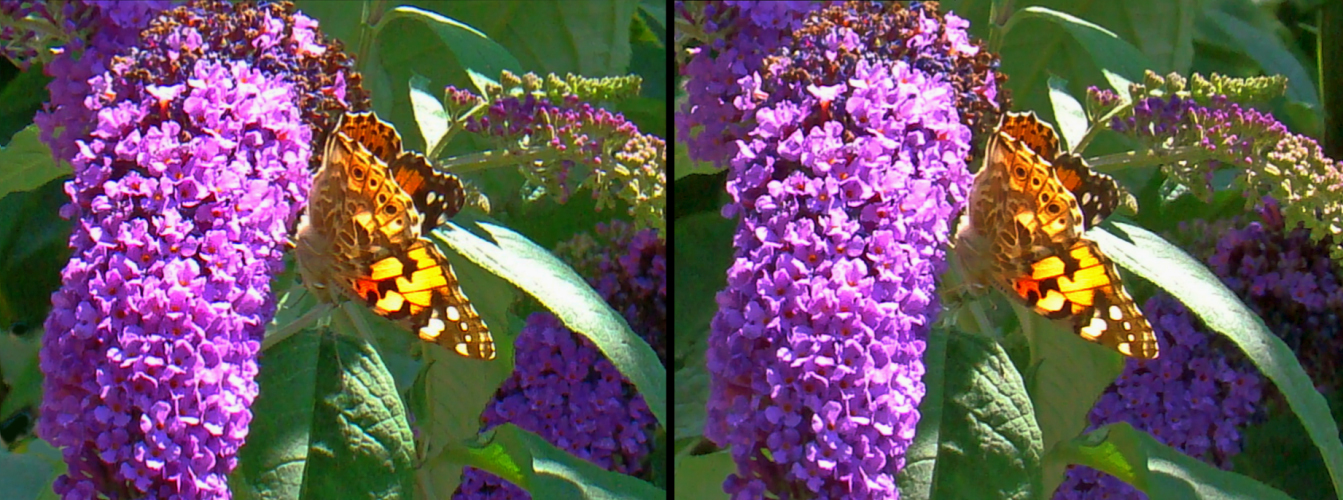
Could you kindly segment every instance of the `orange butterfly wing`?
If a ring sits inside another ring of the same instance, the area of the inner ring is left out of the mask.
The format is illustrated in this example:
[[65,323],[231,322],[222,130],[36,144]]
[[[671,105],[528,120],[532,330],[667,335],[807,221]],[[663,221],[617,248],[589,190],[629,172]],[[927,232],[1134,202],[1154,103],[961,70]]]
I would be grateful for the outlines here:
[[298,259],[305,282],[320,290],[335,289],[352,299],[361,300],[377,314],[402,323],[426,341],[437,343],[465,357],[489,360],[497,355],[489,329],[464,293],[452,267],[437,248],[421,236],[458,211],[464,198],[461,182],[453,175],[437,173],[421,155],[402,151],[400,135],[390,125],[368,112],[345,114],[329,138],[324,163],[314,180],[312,201],[298,235]]
[[1082,237],[1082,230],[1107,218],[1120,203],[1133,206],[1132,198],[1110,177],[1093,171],[1077,156],[1059,152],[1057,137],[1050,126],[1039,121],[1033,113],[1006,113],[986,148],[984,167],[978,172],[970,195],[968,216],[958,240],[971,250],[965,253],[990,260],[994,282],[1032,307],[1038,314],[1055,319],[1071,319],[1077,335],[1112,348],[1125,355],[1142,359],[1157,358],[1159,349],[1153,330],[1123,286],[1117,268],[1095,243]]

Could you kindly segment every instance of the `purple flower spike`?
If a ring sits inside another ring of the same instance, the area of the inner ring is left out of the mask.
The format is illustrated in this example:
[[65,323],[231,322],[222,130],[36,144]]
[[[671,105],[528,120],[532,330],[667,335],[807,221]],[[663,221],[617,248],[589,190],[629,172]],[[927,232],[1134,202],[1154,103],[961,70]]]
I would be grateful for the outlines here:
[[[62,273],[63,287],[53,295],[39,364],[46,378],[39,434],[62,451],[69,470],[55,482],[55,491],[65,498],[228,498],[227,475],[234,469],[251,420],[250,406],[256,395],[256,358],[263,329],[276,310],[269,283],[280,270],[287,231],[306,199],[311,179],[312,113],[341,103],[330,96],[344,94],[345,77],[311,73],[323,68],[342,68],[348,60],[319,45],[314,22],[278,5],[234,7],[220,2],[196,1],[150,20],[145,12],[117,11],[109,1],[100,13],[137,26],[139,46],[124,48],[111,66],[90,73],[77,101],[82,113],[55,112],[70,148],[52,147],[74,166],[74,178],[65,185],[71,200],[60,212],[77,223],[69,244],[75,251]],[[231,43],[246,31],[264,34],[245,46]]]
[[967,169],[974,118],[961,114],[997,106],[984,100],[999,93],[982,89],[985,79],[974,77],[980,47],[969,43],[963,19],[937,13],[917,1],[910,8],[853,2],[819,11],[761,64],[766,70],[735,80],[753,96],[737,100],[738,110],[755,119],[738,138],[726,186],[733,202],[722,209],[725,216],[740,218],[727,288],[717,295],[719,310],[712,323],[707,363],[712,382],[704,436],[731,450],[738,469],[724,482],[724,490],[735,498],[897,498],[896,481],[919,418],[917,407],[924,395],[922,358],[929,329],[940,308],[933,286],[944,269],[950,219],[961,210],[972,178]]
[[[268,283],[283,268],[280,257],[289,224],[297,214],[310,180],[307,170],[310,134],[295,103],[294,85],[262,74],[245,62],[196,62],[190,83],[168,93],[143,88],[140,98],[96,108],[101,130],[78,146],[84,153],[73,158],[77,176],[66,185],[73,201],[62,210],[79,220],[70,243],[76,252],[62,274],[65,286],[53,295],[41,356],[45,395],[39,433],[62,451],[70,470],[56,482],[56,492],[67,498],[87,498],[92,490],[112,497],[172,494],[195,498],[227,498],[226,476],[234,467],[251,418],[249,407],[256,394],[256,356],[264,326],[275,310]],[[161,110],[180,110],[189,102],[204,102],[205,114],[171,112],[181,121],[159,119]],[[114,88],[125,84],[120,75],[105,73]]]

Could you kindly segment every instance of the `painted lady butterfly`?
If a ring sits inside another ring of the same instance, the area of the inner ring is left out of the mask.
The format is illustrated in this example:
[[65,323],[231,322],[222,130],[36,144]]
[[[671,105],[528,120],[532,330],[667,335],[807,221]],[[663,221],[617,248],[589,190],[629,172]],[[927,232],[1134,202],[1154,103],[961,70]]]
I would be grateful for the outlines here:
[[399,322],[428,342],[434,342],[465,357],[487,360],[495,358],[495,348],[490,332],[459,285],[454,269],[432,242],[422,237],[462,209],[465,193],[458,177],[436,171],[421,154],[403,151],[400,136],[394,128],[370,112],[344,114],[325,143],[323,162],[314,178],[308,208],[298,228],[295,246],[302,281],[320,298],[331,302],[335,293],[364,303],[379,315]]
[[1040,121],[1033,112],[1005,114],[987,144],[984,165],[976,175],[957,235],[957,252],[974,282],[992,283],[1033,307],[1036,312],[1051,319],[1071,318],[1076,333],[1086,339],[1112,348],[1125,355],[1145,360],[1158,357],[1158,345],[1151,327],[1123,286],[1115,265],[1093,242],[1082,237],[1083,230],[1106,219],[1120,203],[1136,210],[1134,199],[1109,176],[1091,170],[1078,156],[1059,151],[1058,139],[1052,127]]

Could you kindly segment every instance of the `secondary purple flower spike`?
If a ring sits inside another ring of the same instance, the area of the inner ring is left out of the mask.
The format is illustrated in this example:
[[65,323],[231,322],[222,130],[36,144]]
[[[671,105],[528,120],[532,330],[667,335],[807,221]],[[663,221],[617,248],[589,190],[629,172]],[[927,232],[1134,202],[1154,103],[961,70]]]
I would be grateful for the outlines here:
[[[944,268],[950,220],[961,210],[972,178],[967,170],[972,130],[981,124],[958,111],[993,107],[983,79],[973,77],[980,48],[969,44],[964,21],[915,2],[910,8],[855,2],[819,11],[762,65],[766,70],[736,79],[742,91],[733,105],[753,119],[752,128],[737,141],[726,187],[734,202],[723,208],[724,216],[740,218],[727,288],[718,294],[719,311],[712,323],[707,363],[711,381],[705,436],[721,446],[730,447],[738,469],[725,481],[724,490],[735,498],[898,498],[896,479],[919,418],[917,407],[924,395],[922,357],[929,329],[940,307],[933,286]],[[957,102],[978,99],[979,105],[960,107]]]
[[[533,313],[516,341],[517,358],[514,373],[499,389],[481,417],[486,430],[508,421],[537,434],[559,447],[609,470],[641,477],[650,471],[647,462],[652,449],[652,432],[658,423],[641,396],[591,342],[567,329],[550,313]],[[580,237],[556,250],[565,255],[605,300],[625,317],[634,330],[653,345],[665,345],[666,246],[653,230],[635,231],[630,223],[599,225],[596,237]],[[454,498],[503,498],[526,499],[532,497],[518,487],[484,471],[467,467]]]
[[[748,89],[738,84],[739,80],[764,70],[764,58],[777,48],[783,46],[808,13],[821,6],[820,2],[804,1],[759,2],[755,1],[694,2],[677,1],[675,7],[677,18],[677,47],[698,41],[702,45],[685,49],[690,58],[681,63],[680,74],[686,76],[686,104],[675,116],[678,138],[685,140],[693,160],[724,163],[736,153],[735,139],[745,136],[750,129],[742,122],[749,117],[733,105],[738,96],[749,96]],[[685,28],[696,28],[698,37]]]
[[[1231,467],[1230,456],[1240,452],[1240,428],[1250,423],[1263,394],[1264,381],[1254,368],[1243,362],[1229,361],[1225,351],[1211,347],[1211,336],[1197,326],[1196,319],[1183,305],[1167,295],[1157,295],[1145,304],[1144,311],[1157,333],[1162,355],[1160,359],[1144,361],[1129,360],[1123,374],[1102,394],[1089,415],[1092,428],[1120,421],[1128,422],[1137,429],[1148,432],[1159,441],[1186,454],[1226,469]],[[1055,492],[1055,499],[1108,498],[1147,498],[1142,492],[1111,476],[1080,465],[1069,470],[1067,477]]]
[[1208,259],[1209,267],[1220,276],[1224,284],[1239,296],[1264,321],[1269,330],[1280,337],[1292,349],[1319,391],[1330,395],[1343,384],[1338,364],[1343,357],[1343,336],[1339,332],[1337,313],[1343,306],[1343,288],[1339,283],[1340,265],[1329,254],[1338,247],[1329,236],[1318,241],[1300,224],[1289,230],[1280,206],[1275,200],[1265,197],[1259,211],[1262,220],[1247,224],[1243,228],[1226,230]]
[[[1306,136],[1292,133],[1270,113],[1250,108],[1245,102],[1262,102],[1283,92],[1287,84],[1283,77],[1235,79],[1213,75],[1209,80],[1195,74],[1185,92],[1185,80],[1177,74],[1162,78],[1149,72],[1143,85],[1136,85],[1130,90],[1134,98],[1131,108],[1118,109],[1125,104],[1114,92],[1091,88],[1087,95],[1093,116],[1109,115],[1114,109],[1121,111],[1108,124],[1113,130],[1129,135],[1147,147],[1145,153],[1163,162],[1163,170],[1201,199],[1209,200],[1212,192],[1211,178],[1215,170],[1229,168],[1237,170],[1232,189],[1248,192],[1247,208],[1262,196],[1270,196],[1283,203],[1280,211],[1288,224],[1304,223],[1318,241],[1330,236],[1336,242],[1343,233],[1343,166],[1325,155],[1317,142]],[[1332,258],[1343,263],[1343,247],[1333,247]]]
[[41,139],[51,147],[56,158],[67,161],[78,153],[76,141],[83,138],[94,121],[94,113],[83,102],[91,93],[89,79],[108,70],[112,57],[136,43],[138,34],[158,13],[171,6],[173,2],[156,0],[135,2],[73,0],[62,4],[57,12],[50,10],[52,6],[45,2],[6,2],[0,13],[9,17],[47,20],[52,31],[70,37],[64,40],[45,39],[34,33],[12,34],[42,47],[8,47],[11,57],[18,56],[21,64],[37,59],[50,59],[43,67],[44,72],[53,79],[48,85],[50,99],[33,119],[41,130]]

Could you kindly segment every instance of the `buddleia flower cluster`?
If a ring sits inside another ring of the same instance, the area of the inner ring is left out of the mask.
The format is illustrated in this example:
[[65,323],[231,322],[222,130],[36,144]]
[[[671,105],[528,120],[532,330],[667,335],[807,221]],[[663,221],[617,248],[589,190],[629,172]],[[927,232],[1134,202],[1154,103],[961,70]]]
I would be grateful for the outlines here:
[[298,67],[316,71],[345,62],[320,36],[315,21],[295,13],[291,5],[237,6],[208,1],[191,3],[155,17],[137,42],[107,59],[108,69],[90,77],[79,101],[93,118],[87,126],[73,121],[62,124],[66,131],[88,130],[82,135],[61,135],[73,141],[74,178],[65,185],[71,201],[60,210],[63,217],[75,219],[71,258],[61,273],[63,286],[54,294],[40,356],[44,394],[38,434],[61,450],[69,470],[55,482],[56,492],[66,498],[228,498],[227,475],[234,469],[251,420],[250,406],[256,395],[256,357],[264,327],[276,310],[269,282],[281,270],[287,232],[308,196],[313,135],[304,104],[327,104],[346,92],[342,82],[289,71]]
[[[1244,227],[1231,227],[1227,224],[1204,225],[1203,231],[1215,230],[1223,234],[1207,259],[1209,266],[1234,293],[1264,321],[1269,330],[1282,339],[1294,353],[1318,390],[1326,395],[1335,393],[1342,385],[1343,334],[1339,332],[1337,313],[1343,306],[1340,264],[1329,255],[1337,246],[1329,236],[1319,241],[1301,223],[1289,228],[1281,204],[1269,197],[1264,197],[1258,210],[1259,220],[1251,223],[1235,222]],[[1269,394],[1276,399],[1280,397],[1275,389]]]
[[[510,154],[528,154],[527,147],[541,148],[522,170],[527,179],[564,203],[575,192],[584,187],[590,188],[598,209],[613,207],[622,202],[628,206],[628,212],[640,227],[665,231],[666,145],[663,139],[643,133],[622,115],[582,102],[579,94],[566,94],[557,101],[528,92],[523,96],[496,96],[484,113],[468,118],[465,127],[467,131],[488,136],[510,145]],[[628,86],[628,82],[611,82],[613,86]]]
[[94,125],[94,112],[83,102],[91,93],[89,79],[108,70],[111,58],[136,43],[138,34],[154,16],[172,5],[171,1],[156,0],[136,2],[70,0],[66,1],[0,2],[0,40],[6,55],[20,67],[26,69],[32,62],[41,62],[44,73],[52,79],[47,87],[51,96],[33,120],[40,127],[42,140],[50,146],[57,159],[67,161],[77,153],[76,142]]
[[[1124,420],[1151,433],[1160,441],[1223,468],[1230,468],[1230,458],[1241,450],[1240,429],[1264,415],[1264,408],[1285,407],[1280,394],[1267,383],[1234,346],[1207,333],[1187,309],[1168,296],[1160,295],[1149,301],[1145,309],[1162,342],[1163,358],[1145,363],[1130,361],[1123,376],[1102,396],[1091,414],[1093,425]],[[1337,331],[1336,313],[1343,304],[1339,264],[1329,256],[1334,245],[1328,237],[1318,242],[1301,223],[1289,230],[1278,201],[1265,196],[1257,209],[1259,220],[1247,223],[1237,220],[1209,223],[1198,221],[1182,226],[1180,233],[1188,235],[1188,247],[1278,336],[1295,352],[1320,392],[1330,395],[1340,387],[1338,360],[1343,351],[1343,341]],[[1139,497],[1139,492],[1115,478],[1081,466],[1071,471],[1055,497],[1092,498],[1105,491],[1117,497]],[[1173,343],[1175,351],[1165,349]]]
[[747,94],[737,81],[764,70],[764,59],[770,52],[785,45],[807,14],[821,5],[816,1],[744,1],[684,2],[679,0],[674,3],[676,45],[680,75],[685,77],[685,103],[674,117],[678,140],[686,144],[691,159],[698,161],[709,161],[724,167],[736,152],[735,139],[743,137],[749,132],[749,114],[735,108],[734,99]]
[[[1162,294],[1149,299],[1143,309],[1157,335],[1162,355],[1159,359],[1143,361],[1128,359],[1124,372],[1100,397],[1088,416],[1091,430],[1109,423],[1126,422],[1152,435],[1156,440],[1185,454],[1227,469],[1231,467],[1230,457],[1241,451],[1241,428],[1253,422],[1266,384],[1254,367],[1236,357],[1229,357],[1224,349],[1214,347],[1213,336],[1206,331],[1191,312],[1172,297]],[[1122,498],[1146,498],[1140,491],[1115,477],[1085,466],[1075,466],[1069,470],[1064,481],[1055,492],[1054,499]]]
[[[513,374],[500,387],[482,414],[485,431],[507,421],[537,434],[562,449],[606,469],[634,476],[648,475],[656,420],[641,395],[589,339],[568,330],[552,313],[532,313],[516,341],[517,357]],[[581,236],[558,249],[612,307],[623,315],[634,331],[653,345],[665,345],[666,319],[665,308],[666,292],[665,244],[652,229],[637,230],[629,222],[600,226],[595,236]],[[463,471],[463,481],[452,498],[531,498],[524,490],[484,471],[469,467]]]
[[[1210,80],[1197,75],[1189,83],[1176,74],[1163,78],[1149,72],[1145,83],[1133,87],[1131,107],[1112,91],[1091,88],[1087,98],[1093,117],[1111,116],[1107,124],[1111,129],[1135,138],[1146,147],[1141,161],[1161,164],[1165,172],[1205,200],[1211,195],[1212,172],[1219,169],[1235,169],[1238,173],[1233,190],[1247,190],[1282,201],[1283,214],[1288,224],[1304,223],[1318,240],[1328,236],[1338,239],[1343,217],[1343,167],[1325,155],[1314,139],[1291,132],[1270,113],[1252,108],[1247,104],[1280,95],[1285,87],[1284,78],[1234,79],[1214,75]],[[1343,258],[1343,249],[1334,248],[1334,259]],[[1249,196],[1246,203],[1251,204],[1260,197]]]
[[[737,73],[742,68],[716,61],[691,74],[690,93],[734,79],[737,95],[715,97],[733,105],[747,129],[735,138],[726,188],[733,201],[722,210],[725,216],[739,218],[727,288],[716,295],[719,310],[712,322],[706,363],[712,382],[704,437],[730,449],[737,469],[723,484],[733,498],[781,497],[852,498],[896,498],[896,482],[920,415],[917,408],[924,395],[922,354],[939,306],[933,283],[946,267],[945,250],[951,220],[963,207],[972,177],[967,170],[973,131],[988,112],[1002,105],[991,67],[979,44],[969,41],[964,20],[917,2],[908,7],[857,1],[818,10],[799,25],[792,22],[794,12],[779,6],[752,10],[736,3],[713,4],[749,17],[752,26],[797,26],[761,61],[759,72]],[[728,53],[732,47],[711,45],[694,57]]]

